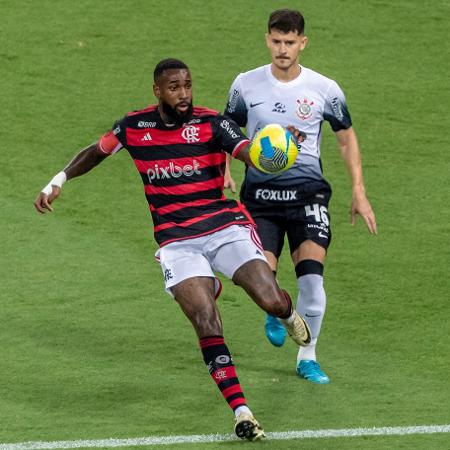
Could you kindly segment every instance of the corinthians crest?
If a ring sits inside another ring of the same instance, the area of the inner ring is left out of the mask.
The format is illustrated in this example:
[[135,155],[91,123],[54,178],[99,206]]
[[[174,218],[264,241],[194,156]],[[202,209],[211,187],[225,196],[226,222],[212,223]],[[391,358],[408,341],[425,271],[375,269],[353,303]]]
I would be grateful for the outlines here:
[[296,110],[296,114],[301,120],[305,120],[310,118],[312,115],[312,107],[315,103],[312,101],[308,101],[308,99],[304,98],[301,100],[297,99],[297,103],[298,105]]

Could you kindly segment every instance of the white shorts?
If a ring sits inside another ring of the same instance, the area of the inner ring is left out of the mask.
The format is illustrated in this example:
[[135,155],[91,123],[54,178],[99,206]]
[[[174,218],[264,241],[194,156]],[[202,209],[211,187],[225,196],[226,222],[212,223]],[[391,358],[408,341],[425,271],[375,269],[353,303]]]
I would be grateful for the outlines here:
[[194,277],[210,277],[215,278],[216,299],[220,293],[221,287],[220,281],[215,276],[215,272],[219,272],[231,279],[237,269],[250,260],[259,259],[267,262],[259,238],[253,226],[249,225],[232,225],[214,233],[199,237],[170,243],[158,250],[155,255],[161,266],[164,278],[166,291],[172,296],[171,288],[184,280]]

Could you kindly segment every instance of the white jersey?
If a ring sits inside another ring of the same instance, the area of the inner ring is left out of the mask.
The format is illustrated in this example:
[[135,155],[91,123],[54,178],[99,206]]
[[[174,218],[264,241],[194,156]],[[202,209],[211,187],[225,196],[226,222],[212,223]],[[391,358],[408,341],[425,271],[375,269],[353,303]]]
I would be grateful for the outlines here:
[[299,76],[290,82],[282,82],[274,77],[269,64],[238,75],[232,84],[224,114],[232,119],[242,127],[246,127],[248,136],[252,138],[264,126],[271,123],[277,123],[283,126],[293,125],[307,134],[306,140],[299,145],[299,154],[295,163],[288,171],[278,175],[265,175],[253,168],[248,168],[245,183],[256,186],[262,184],[275,187],[300,186],[312,182],[326,183],[323,178],[320,157],[320,149],[322,126],[324,120],[328,121],[334,131],[350,128],[351,120],[343,92],[336,82],[314,71],[302,66]]

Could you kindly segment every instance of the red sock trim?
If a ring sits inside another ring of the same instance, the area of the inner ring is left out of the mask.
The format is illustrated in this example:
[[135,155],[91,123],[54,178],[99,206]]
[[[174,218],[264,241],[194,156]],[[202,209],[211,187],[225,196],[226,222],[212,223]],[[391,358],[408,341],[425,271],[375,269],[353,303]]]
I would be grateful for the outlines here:
[[238,407],[244,405],[246,405],[246,401],[245,398],[239,398],[232,400],[229,404],[232,409],[234,410]]
[[242,390],[240,384],[236,384],[222,390],[222,393],[225,398],[227,398],[232,395],[236,393],[242,393]]
[[207,337],[199,339],[200,346],[202,349],[208,347],[218,345],[223,345],[224,343],[224,338],[221,336],[210,336],[212,337]]

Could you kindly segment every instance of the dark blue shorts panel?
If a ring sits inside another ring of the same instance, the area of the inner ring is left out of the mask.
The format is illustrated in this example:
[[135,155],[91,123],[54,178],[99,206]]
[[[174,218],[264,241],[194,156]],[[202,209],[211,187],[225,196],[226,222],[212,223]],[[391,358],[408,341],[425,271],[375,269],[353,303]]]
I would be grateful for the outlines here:
[[311,240],[325,249],[329,247],[331,240],[330,218],[326,204],[315,202],[313,201],[304,205],[288,206],[276,206],[252,209],[247,207],[254,220],[257,225],[257,230],[262,242],[263,248],[268,251],[272,252],[277,258],[280,256],[284,242],[284,236],[287,235],[291,254],[306,240]]
[[254,218],[257,227],[257,231],[264,249],[274,254],[278,259],[282,251],[284,243],[284,238],[286,231],[286,222],[283,218],[270,216],[266,216],[264,217],[258,217]]

